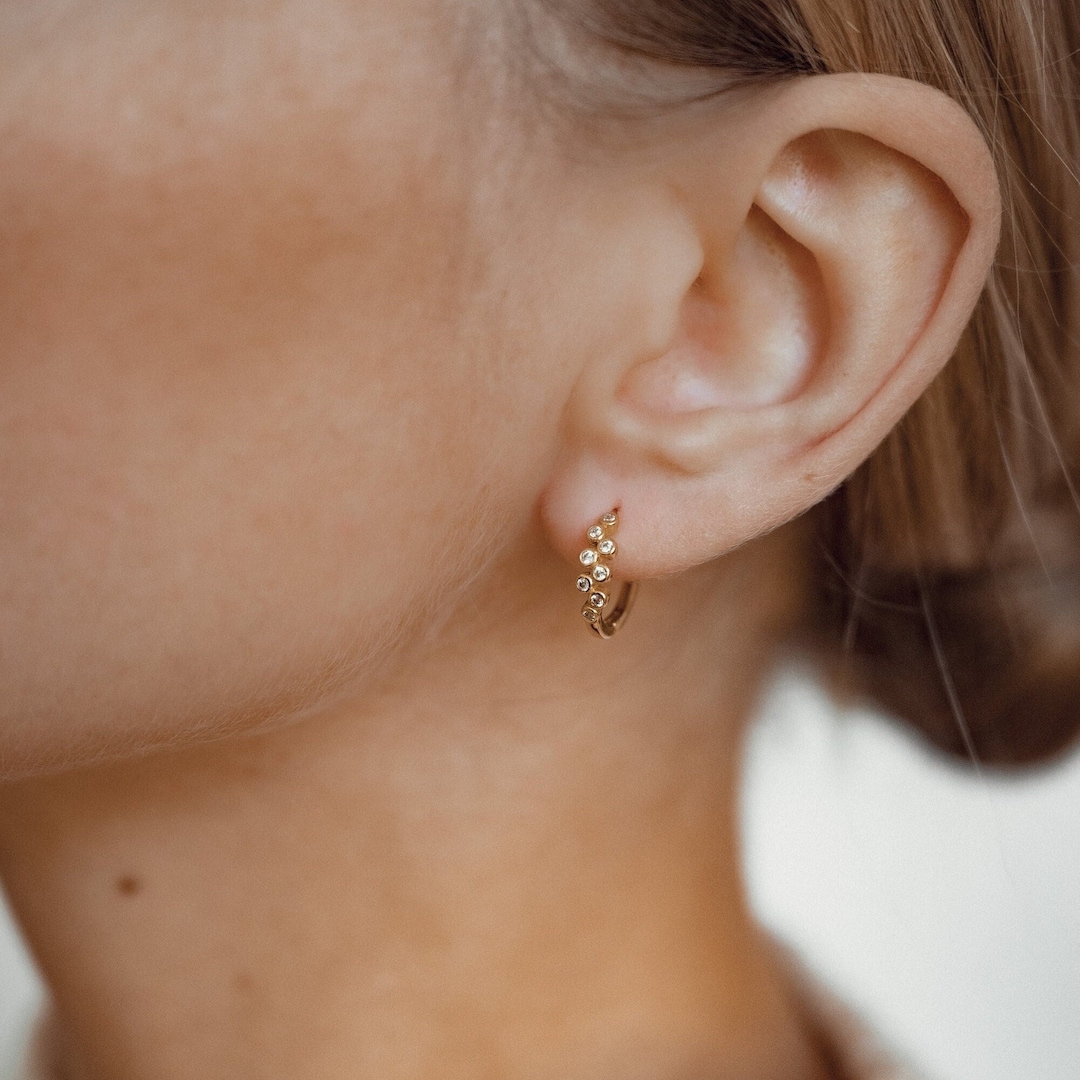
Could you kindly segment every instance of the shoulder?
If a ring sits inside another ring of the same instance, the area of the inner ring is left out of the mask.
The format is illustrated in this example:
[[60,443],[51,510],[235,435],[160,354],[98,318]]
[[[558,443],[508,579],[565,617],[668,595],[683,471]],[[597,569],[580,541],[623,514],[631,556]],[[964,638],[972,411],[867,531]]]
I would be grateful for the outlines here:
[[[852,1009],[804,968],[786,949],[780,949],[783,963],[790,971],[805,1012],[835,1064],[838,1077],[844,1080],[930,1080],[901,1059],[900,1055],[886,1045]],[[0,1070],[0,1080],[58,1080],[56,1061],[57,1033],[50,1017],[45,1013],[28,1032],[21,1058],[12,1070]]]

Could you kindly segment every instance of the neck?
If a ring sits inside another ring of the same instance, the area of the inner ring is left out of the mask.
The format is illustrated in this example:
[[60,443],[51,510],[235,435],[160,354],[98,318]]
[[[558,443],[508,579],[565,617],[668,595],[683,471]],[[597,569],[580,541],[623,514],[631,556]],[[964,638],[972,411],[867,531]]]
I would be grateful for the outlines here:
[[474,620],[409,655],[374,693],[353,696],[291,727],[147,759],[10,785],[0,793],[0,869],[54,994],[76,1075],[102,1080],[189,1080],[198,1076],[433,1079],[580,1076],[666,1080],[698,1071],[760,1080],[817,1076],[784,984],[745,907],[738,858],[736,808],[740,741],[789,582],[776,569],[778,541],[759,542],[716,567],[645,588],[631,628],[608,644],[575,623],[575,597],[562,566],[539,573],[533,619],[503,619],[505,583],[478,592]]

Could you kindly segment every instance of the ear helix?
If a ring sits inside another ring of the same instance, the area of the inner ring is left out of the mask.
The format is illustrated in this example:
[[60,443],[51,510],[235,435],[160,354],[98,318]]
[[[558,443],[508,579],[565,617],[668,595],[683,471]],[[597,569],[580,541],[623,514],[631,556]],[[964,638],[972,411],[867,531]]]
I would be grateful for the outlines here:
[[579,592],[589,594],[581,612],[585,620],[601,638],[609,639],[626,623],[637,592],[637,582],[622,582],[619,595],[609,615],[604,614],[609,601],[613,572],[612,563],[618,550],[614,535],[618,526],[618,512],[614,509],[604,515],[586,531],[589,546],[580,553],[579,560],[586,572],[577,578],[576,586]]

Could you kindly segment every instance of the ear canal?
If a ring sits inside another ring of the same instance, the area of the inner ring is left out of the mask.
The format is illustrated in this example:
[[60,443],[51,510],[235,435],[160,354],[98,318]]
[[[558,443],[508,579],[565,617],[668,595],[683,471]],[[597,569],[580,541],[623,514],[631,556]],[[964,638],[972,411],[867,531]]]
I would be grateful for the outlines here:
[[796,394],[810,374],[824,344],[827,324],[827,303],[820,269],[813,255],[755,203],[733,245],[730,261],[699,278],[684,300],[677,341],[664,354],[631,368],[618,391],[622,403],[649,414],[675,415],[716,408],[750,409],[779,404]]

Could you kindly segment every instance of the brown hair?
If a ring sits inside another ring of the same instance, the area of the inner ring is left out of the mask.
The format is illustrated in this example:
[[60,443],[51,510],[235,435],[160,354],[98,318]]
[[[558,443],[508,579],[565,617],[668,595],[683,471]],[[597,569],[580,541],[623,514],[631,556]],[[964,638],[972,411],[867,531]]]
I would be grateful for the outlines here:
[[984,762],[1013,765],[1043,759],[1067,744],[1080,726],[1080,505],[1072,480],[1080,453],[1080,352],[1078,296],[1080,221],[1080,7],[1072,0],[595,0],[586,19],[589,30],[625,53],[675,64],[714,69],[740,82],[849,70],[909,77],[938,87],[963,105],[983,132],[997,162],[1005,207],[1003,238],[996,265],[954,359],[869,460],[815,511],[817,540],[812,630],[840,681],[914,724],[939,748]]

